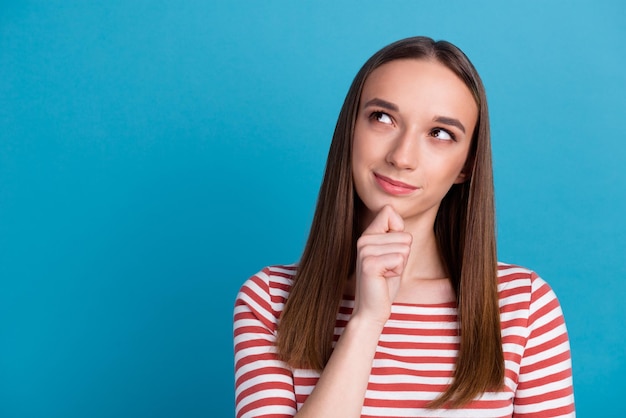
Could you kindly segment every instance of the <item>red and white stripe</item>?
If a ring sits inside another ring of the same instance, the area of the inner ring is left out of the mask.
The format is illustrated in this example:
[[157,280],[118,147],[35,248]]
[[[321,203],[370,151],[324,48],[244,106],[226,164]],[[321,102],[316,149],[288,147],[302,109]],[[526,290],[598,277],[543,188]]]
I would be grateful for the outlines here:
[[[459,344],[456,307],[454,303],[430,305],[393,304],[391,315],[380,338],[369,381],[361,417],[570,417],[575,416],[569,343],[561,308],[555,295],[548,285],[532,271],[512,265],[499,264],[499,286],[502,332],[506,371],[504,391],[485,393],[460,409],[426,409],[427,403],[441,394],[450,383]],[[245,282],[236,300],[234,312],[236,411],[237,418],[252,417],[293,417],[315,387],[319,374],[310,370],[292,369],[277,359],[275,347],[276,325],[291,286],[296,266],[269,266]],[[341,335],[352,311],[353,300],[345,299],[341,304],[335,331],[335,341]]]

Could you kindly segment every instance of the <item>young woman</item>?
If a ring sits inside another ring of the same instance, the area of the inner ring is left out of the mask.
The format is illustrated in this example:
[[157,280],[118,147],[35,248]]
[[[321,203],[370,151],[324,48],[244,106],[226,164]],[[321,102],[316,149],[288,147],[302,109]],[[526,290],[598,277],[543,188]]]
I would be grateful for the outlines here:
[[308,241],[299,264],[267,267],[244,283],[236,301],[234,315],[235,372],[237,417],[529,417],[574,416],[574,406],[569,344],[561,308],[551,288],[531,270],[497,262],[489,123],[485,90],[475,68],[459,49],[447,42],[418,37],[401,40],[381,49],[364,64],[352,83],[339,116]]

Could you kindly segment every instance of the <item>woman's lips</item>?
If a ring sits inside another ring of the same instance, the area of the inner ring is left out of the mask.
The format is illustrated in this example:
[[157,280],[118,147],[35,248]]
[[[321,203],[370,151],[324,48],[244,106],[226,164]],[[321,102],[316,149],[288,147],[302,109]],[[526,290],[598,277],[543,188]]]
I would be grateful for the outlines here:
[[404,195],[409,194],[418,189],[418,187],[413,186],[381,175],[376,173],[374,173],[375,180],[383,190],[388,193],[394,195]]

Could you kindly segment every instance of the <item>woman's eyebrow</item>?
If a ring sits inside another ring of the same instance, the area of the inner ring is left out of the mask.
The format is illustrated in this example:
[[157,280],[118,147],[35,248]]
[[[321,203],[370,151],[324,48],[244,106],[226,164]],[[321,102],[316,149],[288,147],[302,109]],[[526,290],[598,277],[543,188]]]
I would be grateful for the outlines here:
[[366,108],[370,106],[375,106],[384,108],[390,110],[394,111],[398,111],[399,107],[394,104],[378,98],[373,98],[364,104],[364,108]]
[[457,119],[449,117],[441,116],[436,116],[432,121],[437,122],[457,127],[458,128],[464,133],[465,133],[465,129],[462,123]]

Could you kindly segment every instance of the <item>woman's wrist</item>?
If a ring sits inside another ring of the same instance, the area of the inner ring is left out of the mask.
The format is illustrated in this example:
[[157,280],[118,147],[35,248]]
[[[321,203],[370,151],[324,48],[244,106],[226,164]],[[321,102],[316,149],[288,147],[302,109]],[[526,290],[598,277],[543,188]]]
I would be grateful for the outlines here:
[[360,335],[364,337],[371,336],[375,336],[377,341],[384,327],[386,320],[370,318],[355,312],[351,317],[346,327],[346,331]]

